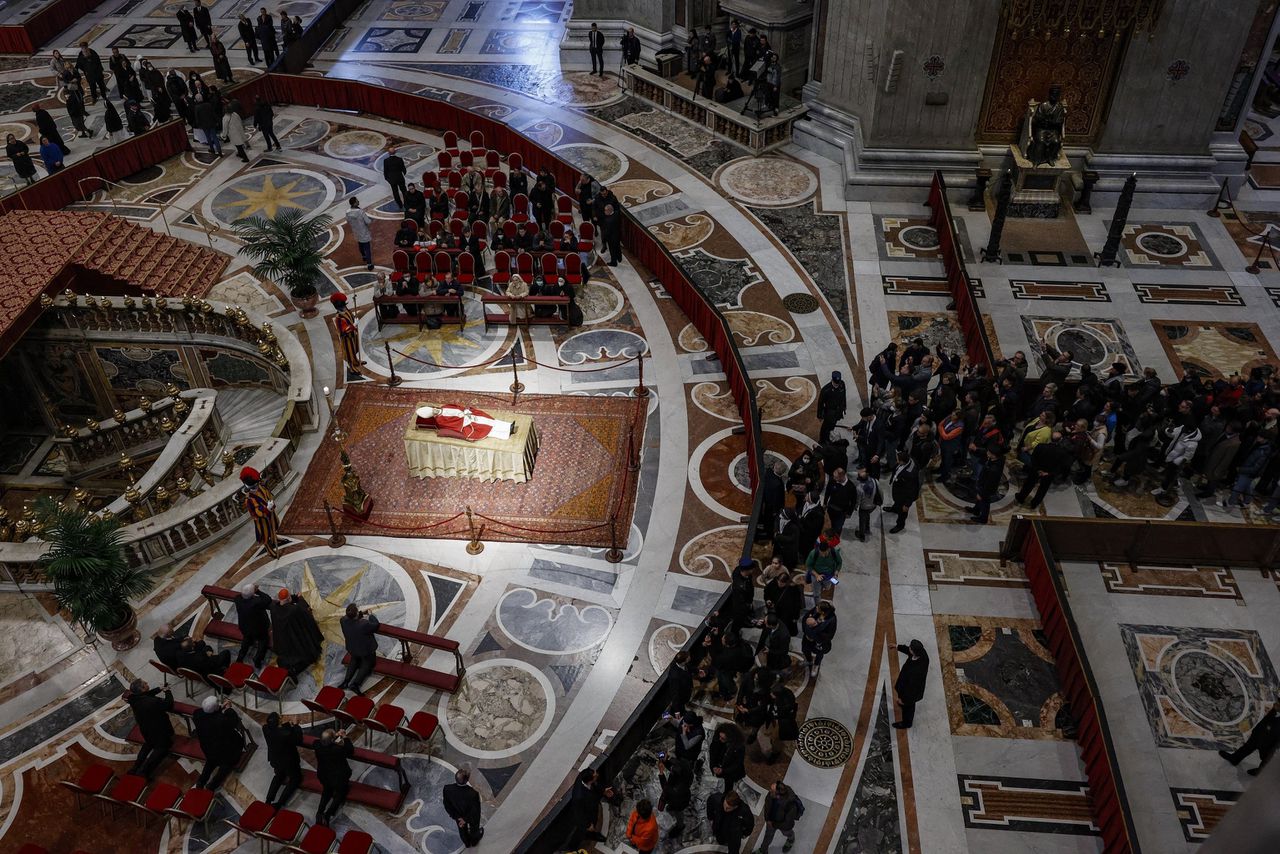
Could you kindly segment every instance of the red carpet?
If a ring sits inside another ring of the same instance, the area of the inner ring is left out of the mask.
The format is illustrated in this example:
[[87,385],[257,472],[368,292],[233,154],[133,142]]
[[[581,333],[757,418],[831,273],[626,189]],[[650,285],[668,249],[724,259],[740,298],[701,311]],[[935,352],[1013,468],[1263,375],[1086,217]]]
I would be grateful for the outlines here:
[[[339,447],[328,437],[314,457],[281,527],[285,534],[328,534],[323,502],[327,498],[343,531],[403,537],[467,539],[465,517],[445,522],[468,506],[486,518],[483,539],[602,547],[610,544],[609,520],[616,511],[619,539],[625,542],[635,504],[635,474],[627,470],[628,437],[634,420],[636,447],[642,443],[644,406],[631,397],[540,395],[524,395],[513,406],[510,396],[468,391],[394,388],[370,384],[349,386],[337,417],[348,435],[346,446],[363,486],[375,502],[367,525],[337,515],[341,499]],[[419,479],[408,474],[402,436],[417,405],[426,402],[471,404],[489,410],[533,415],[540,443],[534,474],[527,483],[453,478]]]

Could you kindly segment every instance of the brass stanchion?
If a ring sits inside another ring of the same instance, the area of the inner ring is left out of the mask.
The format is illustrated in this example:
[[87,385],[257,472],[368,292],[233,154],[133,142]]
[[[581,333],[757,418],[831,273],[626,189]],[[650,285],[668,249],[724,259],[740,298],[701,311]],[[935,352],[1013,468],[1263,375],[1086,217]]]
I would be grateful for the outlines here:
[[1245,269],[1246,273],[1255,274],[1260,273],[1260,261],[1264,250],[1270,248],[1270,236],[1271,228],[1269,224],[1264,234],[1264,238],[1253,260]]
[[472,510],[468,504],[465,511],[467,516],[470,533],[470,541],[466,547],[467,553],[474,556],[480,554],[484,549],[484,545],[480,539],[483,534],[485,526],[481,525],[477,531],[473,516]]
[[628,441],[628,470],[634,472],[640,468],[639,453],[635,445],[635,424],[633,420],[629,428]]
[[328,540],[329,547],[334,548],[338,548],[344,545],[346,541],[346,537],[337,530],[333,517],[331,506],[326,499],[323,504],[331,534]]
[[644,353],[640,353],[637,358],[638,366],[638,385],[636,391],[636,396],[640,398],[646,398],[650,393],[650,389],[644,385],[644,379],[643,369],[644,359]]
[[513,381],[510,386],[510,390],[513,395],[513,404],[517,401],[518,394],[525,390],[525,385],[519,381],[518,372],[518,359],[513,351],[512,359],[513,375]]
[[398,386],[403,382],[402,378],[397,375],[392,361],[389,343],[384,341],[389,369],[390,369],[390,377],[387,384],[392,387]]
[[605,558],[609,563],[619,563],[623,558],[623,553],[619,546],[617,538],[617,521],[616,515],[609,520],[610,534],[610,548],[606,551]]

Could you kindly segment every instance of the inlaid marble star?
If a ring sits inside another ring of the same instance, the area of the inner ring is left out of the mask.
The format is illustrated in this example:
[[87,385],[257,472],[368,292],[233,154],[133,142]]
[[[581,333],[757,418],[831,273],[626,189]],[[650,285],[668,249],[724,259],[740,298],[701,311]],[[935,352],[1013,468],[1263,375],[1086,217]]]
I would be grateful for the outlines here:
[[280,209],[293,209],[304,210],[308,207],[298,203],[294,199],[310,195],[314,190],[294,190],[302,179],[297,177],[280,187],[275,186],[271,174],[263,177],[262,188],[254,189],[231,188],[242,197],[243,201],[227,203],[229,207],[238,207],[242,208],[237,218],[248,218],[260,212],[267,218],[274,218]]
[[[430,355],[430,360],[440,365],[446,365],[445,347],[449,345],[465,349],[480,349],[480,344],[466,337],[460,326],[447,325],[438,330],[415,330],[399,333],[390,337],[391,343],[402,345],[395,348],[402,352],[414,352],[420,349],[426,349]],[[408,359],[402,356],[397,356],[396,367],[401,367]]]
[[[300,594],[310,607],[314,617],[326,641],[341,647],[346,646],[340,623],[351,595],[364,575],[371,568],[367,563],[349,577],[327,596],[321,594],[309,562],[304,560],[303,573]],[[325,658],[323,654],[312,666],[312,674],[316,685],[325,685]],[[375,612],[399,604],[395,602],[358,603],[362,611]]]

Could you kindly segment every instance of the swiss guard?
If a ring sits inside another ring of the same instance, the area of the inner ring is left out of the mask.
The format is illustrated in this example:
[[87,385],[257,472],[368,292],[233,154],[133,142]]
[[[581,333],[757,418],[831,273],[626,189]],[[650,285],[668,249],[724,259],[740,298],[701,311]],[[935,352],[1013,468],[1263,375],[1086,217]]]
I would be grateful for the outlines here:
[[347,305],[348,301],[347,296],[340,290],[331,295],[330,300],[336,310],[336,316],[335,320],[342,352],[343,358],[349,371],[359,374],[362,361],[360,357],[360,346],[358,325],[353,311]]
[[271,558],[279,558],[278,542],[279,520],[275,512],[275,502],[272,494],[261,481],[261,474],[256,470],[247,466],[242,469],[240,476],[243,486],[243,505],[253,521],[256,541],[263,546]]

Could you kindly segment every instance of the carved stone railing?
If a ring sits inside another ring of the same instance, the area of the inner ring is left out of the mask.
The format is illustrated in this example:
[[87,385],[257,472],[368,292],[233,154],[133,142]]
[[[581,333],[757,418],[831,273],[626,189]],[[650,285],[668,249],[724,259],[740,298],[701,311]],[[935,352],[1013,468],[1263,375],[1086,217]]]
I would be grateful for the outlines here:
[[[241,484],[236,478],[225,478],[188,500],[166,511],[126,526],[122,530],[125,551],[129,564],[159,566],[185,558],[226,533],[245,513],[241,499]],[[16,584],[28,589],[45,589],[50,585],[40,568],[40,560],[49,545],[42,540],[32,539],[19,543],[0,543],[0,589],[12,589]],[[246,463],[262,472],[264,481],[269,487],[277,491],[296,475],[290,467],[294,448],[287,439],[277,438],[263,443]]]

